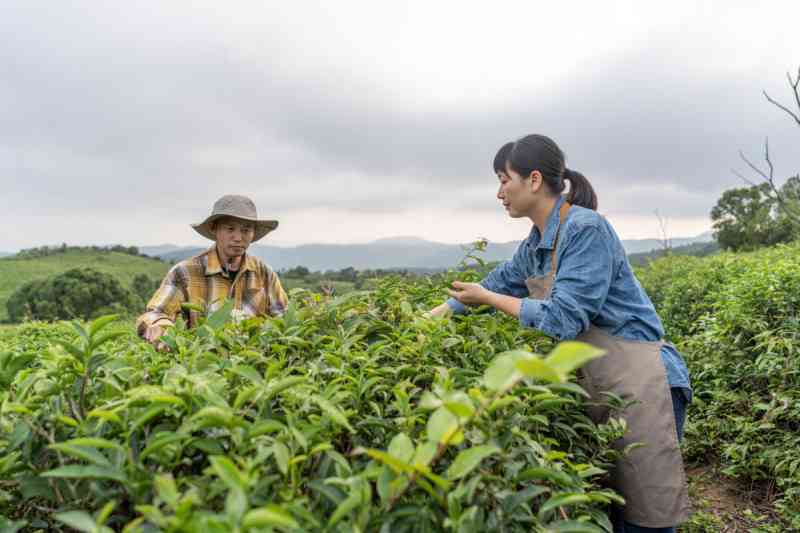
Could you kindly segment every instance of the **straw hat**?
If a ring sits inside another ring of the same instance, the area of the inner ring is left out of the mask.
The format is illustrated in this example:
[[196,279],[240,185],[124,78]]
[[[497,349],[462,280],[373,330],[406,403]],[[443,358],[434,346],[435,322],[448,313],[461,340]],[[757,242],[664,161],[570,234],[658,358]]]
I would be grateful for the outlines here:
[[191,225],[199,234],[211,240],[216,240],[216,236],[211,228],[214,221],[224,217],[232,217],[254,223],[255,227],[254,236],[251,242],[256,242],[262,238],[267,234],[277,228],[279,222],[275,220],[264,220],[258,219],[257,212],[254,202],[250,198],[240,195],[225,195],[217,200],[214,204],[212,212],[203,222]]

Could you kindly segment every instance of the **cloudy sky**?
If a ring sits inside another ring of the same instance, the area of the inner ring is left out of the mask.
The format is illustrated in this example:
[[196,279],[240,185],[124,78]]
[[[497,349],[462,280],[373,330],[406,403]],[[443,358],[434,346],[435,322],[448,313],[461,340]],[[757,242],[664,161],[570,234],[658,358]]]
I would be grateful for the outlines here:
[[546,133],[566,151],[569,166],[585,173],[598,191],[601,209],[624,239],[657,236],[656,208],[667,220],[671,236],[693,236],[710,228],[708,213],[723,190],[743,184],[730,170],[740,167],[739,148],[758,159],[767,135],[778,175],[784,178],[800,170],[800,129],[762,97],[762,89],[788,104],[792,101],[785,75],[800,66],[800,2],[635,2],[264,2],[100,2],[11,0],[0,4],[0,219],[0,251],[51,243],[200,244],[187,224],[205,218],[217,196],[231,192],[252,195],[262,216],[280,219],[281,227],[267,238],[273,243],[362,242],[398,235],[414,235],[441,242],[465,242],[481,236],[504,242],[525,236],[530,222],[509,220],[495,197],[497,183],[489,164],[500,144],[528,133]]

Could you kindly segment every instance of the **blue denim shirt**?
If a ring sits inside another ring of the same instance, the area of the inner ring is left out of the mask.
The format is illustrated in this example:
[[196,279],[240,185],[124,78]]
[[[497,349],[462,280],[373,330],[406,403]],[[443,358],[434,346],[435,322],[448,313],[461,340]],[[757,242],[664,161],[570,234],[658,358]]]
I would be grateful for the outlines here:
[[[611,335],[631,340],[655,341],[664,337],[664,329],[651,301],[634,275],[621,242],[609,222],[595,211],[575,206],[569,210],[560,233],[557,250],[557,270],[550,298],[542,300],[529,297],[525,281],[529,276],[542,276],[550,272],[554,242],[560,226],[559,210],[564,200],[561,196],[548,218],[543,236],[535,226],[529,235],[519,246],[512,259],[497,266],[480,284],[488,290],[522,299],[519,321],[523,326],[535,328],[559,340],[573,339],[593,325]],[[664,344],[661,354],[670,387],[687,388],[687,401],[691,397],[688,370],[677,350],[670,344]],[[447,303],[456,314],[466,312],[466,307],[452,297]]]

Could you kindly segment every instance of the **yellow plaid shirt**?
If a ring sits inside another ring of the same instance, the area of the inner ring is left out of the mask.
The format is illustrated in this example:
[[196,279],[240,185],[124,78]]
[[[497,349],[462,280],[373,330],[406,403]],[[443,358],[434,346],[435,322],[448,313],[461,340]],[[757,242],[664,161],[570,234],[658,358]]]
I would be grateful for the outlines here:
[[190,328],[197,324],[198,311],[181,309],[181,304],[188,303],[199,305],[209,313],[221,307],[227,298],[232,298],[239,316],[277,316],[284,312],[289,301],[276,272],[258,258],[247,254],[233,280],[228,278],[222,269],[215,245],[202,254],[180,262],[172,267],[149,302],[146,312],[137,319],[137,332],[141,337],[148,326],[155,325],[168,326],[173,324],[180,312]]

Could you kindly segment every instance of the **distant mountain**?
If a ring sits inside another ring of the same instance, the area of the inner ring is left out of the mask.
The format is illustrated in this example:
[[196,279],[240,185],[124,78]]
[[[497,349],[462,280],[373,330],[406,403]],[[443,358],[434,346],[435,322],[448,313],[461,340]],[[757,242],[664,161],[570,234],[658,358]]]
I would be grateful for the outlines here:
[[14,255],[16,254],[5,252],[0,251],[0,257],[5,257]]
[[[663,248],[662,241],[658,239],[633,239],[621,241],[628,254],[634,254],[645,253]],[[709,243],[714,241],[713,234],[709,231],[695,237],[687,238],[674,238],[670,239],[671,246],[675,248],[688,245],[700,243]]]
[[149,246],[143,246],[139,247],[140,253],[153,257],[159,257],[163,254],[170,253],[183,248],[177,245],[171,244],[161,244],[163,245]]
[[[678,256],[682,255],[687,256],[703,257],[717,253],[720,249],[719,244],[715,241],[709,242],[697,242],[670,248],[670,254]],[[661,248],[641,253],[629,254],[628,256],[630,264],[637,266],[642,266],[665,255],[665,251]]]
[[[292,247],[283,247],[264,245],[253,245],[249,252],[259,257],[276,269],[281,270],[303,265],[313,271],[336,270],[353,266],[356,270],[384,268],[443,269],[456,266],[465,255],[466,245],[438,243],[415,237],[404,236],[377,240],[366,244],[311,244]],[[167,261],[176,262],[202,252],[206,248],[196,247],[181,247],[173,245],[162,245],[150,247],[140,247],[141,252],[148,255],[156,255]],[[510,258],[519,246],[519,240],[503,243],[490,243],[481,257],[487,261],[498,261]],[[662,248],[659,239],[623,240],[623,244],[628,254],[649,252]],[[708,233],[692,238],[677,238],[671,240],[673,247],[713,241],[712,234]]]

